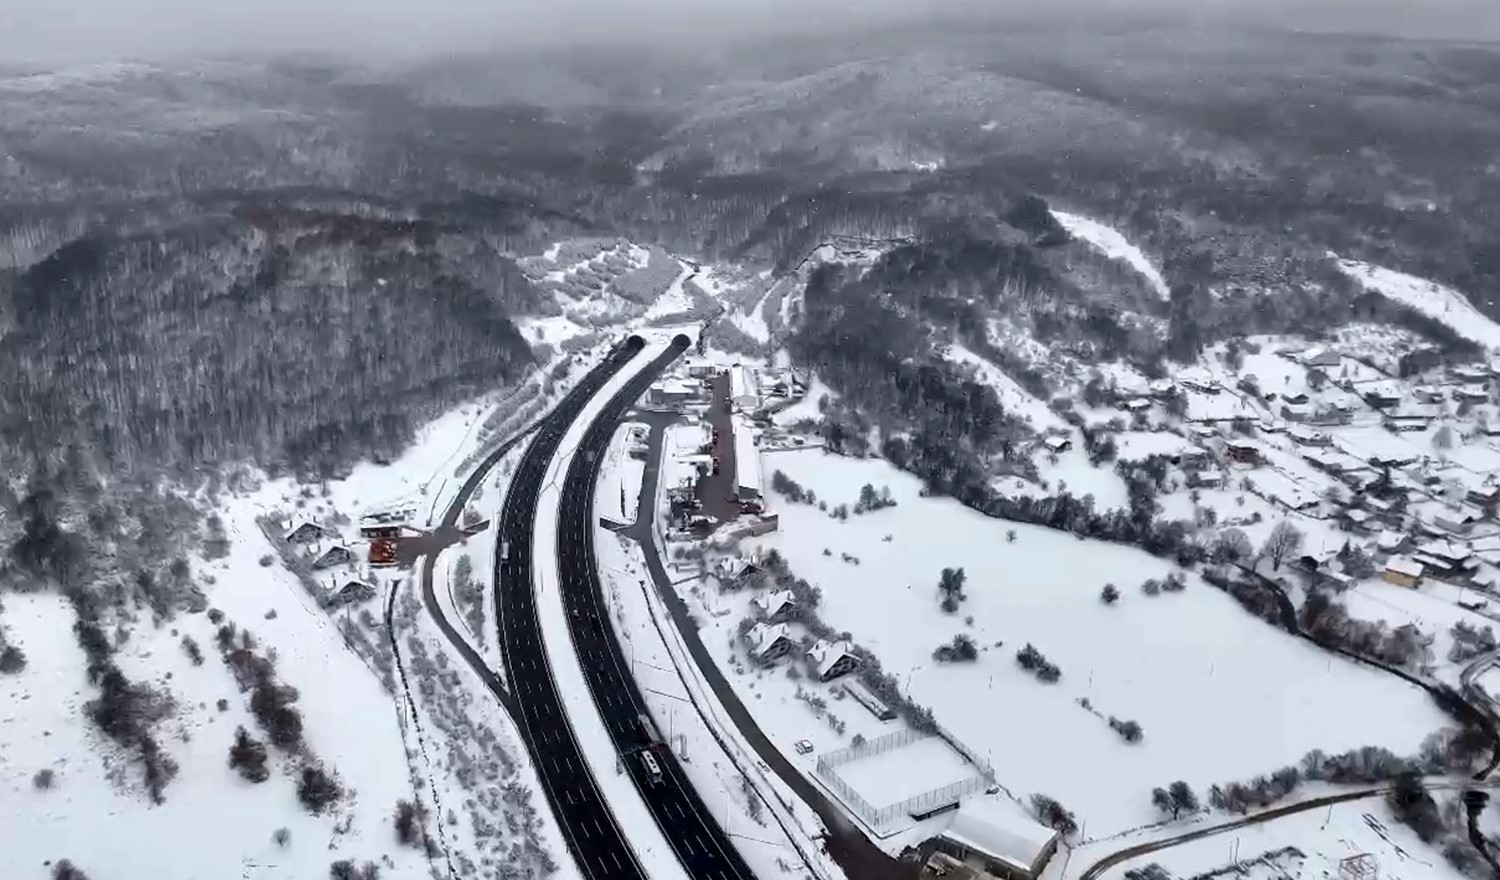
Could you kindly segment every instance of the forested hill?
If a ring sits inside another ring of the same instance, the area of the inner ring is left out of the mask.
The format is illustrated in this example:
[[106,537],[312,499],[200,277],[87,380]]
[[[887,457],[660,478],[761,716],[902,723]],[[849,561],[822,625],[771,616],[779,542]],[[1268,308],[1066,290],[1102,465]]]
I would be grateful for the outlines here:
[[479,236],[419,222],[372,219],[347,213],[263,211],[182,222],[168,228],[130,234],[89,233],[9,279],[7,330],[0,344],[0,373],[10,378],[0,391],[0,426],[9,449],[42,457],[62,443],[79,443],[112,465],[155,464],[188,468],[247,457],[267,466],[313,473],[332,471],[362,457],[398,452],[419,422],[441,408],[514,379],[531,357],[509,315],[538,308],[538,294],[510,260]]

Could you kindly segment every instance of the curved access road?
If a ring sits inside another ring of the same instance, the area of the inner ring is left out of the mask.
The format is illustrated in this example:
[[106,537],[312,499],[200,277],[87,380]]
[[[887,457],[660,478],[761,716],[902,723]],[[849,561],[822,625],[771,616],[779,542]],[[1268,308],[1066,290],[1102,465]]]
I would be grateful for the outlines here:
[[[510,716],[515,717],[519,709],[499,676],[462,635],[444,613],[435,596],[433,574],[437,553],[428,553],[423,557],[418,574],[424,607],[453,649],[480,678]],[[439,529],[445,531],[454,529],[463,510],[479,485],[501,458],[538,428],[552,418],[549,414],[500,445],[479,464],[462,485],[444,512]]]
[[601,793],[578,744],[548,663],[534,596],[532,541],[543,478],[569,426],[604,385],[644,348],[644,341],[635,335],[594,369],[569,393],[539,429],[514,473],[502,507],[495,563],[496,606],[499,613],[499,641],[516,710],[512,715],[538,776],[545,797],[582,876],[588,880],[645,880],[646,876]]
[[[594,485],[612,437],[625,412],[670,363],[683,353],[691,341],[680,335],[659,359],[626,384],[589,426],[569,466],[562,489],[559,510],[557,554],[561,592],[573,644],[598,709],[617,751],[651,814],[688,875],[696,880],[751,880],[755,877],[684,773],[669,746],[661,744],[652,726],[644,720],[650,715],[610,623],[598,577],[593,536]],[[646,754],[655,760],[659,773],[648,771]]]

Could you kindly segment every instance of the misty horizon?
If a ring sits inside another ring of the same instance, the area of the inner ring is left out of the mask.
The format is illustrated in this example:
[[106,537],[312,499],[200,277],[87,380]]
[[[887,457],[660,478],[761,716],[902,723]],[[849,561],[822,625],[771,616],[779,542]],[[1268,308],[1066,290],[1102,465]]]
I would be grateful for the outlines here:
[[1500,8],[1487,0],[1284,0],[1253,4],[1239,0],[1066,0],[1042,10],[1023,10],[952,0],[917,7],[895,0],[631,0],[507,0],[497,5],[465,0],[433,0],[418,7],[392,0],[368,0],[354,8],[338,0],[272,0],[256,5],[206,5],[181,0],[0,0],[0,63],[55,64],[126,59],[152,60],[219,55],[333,54],[375,61],[385,58],[403,60],[448,53],[608,43],[639,44],[686,42],[708,45],[789,34],[826,33],[831,37],[904,23],[972,18],[1054,24],[1061,29],[1135,18],[1200,25],[1244,25],[1466,41],[1500,40]]

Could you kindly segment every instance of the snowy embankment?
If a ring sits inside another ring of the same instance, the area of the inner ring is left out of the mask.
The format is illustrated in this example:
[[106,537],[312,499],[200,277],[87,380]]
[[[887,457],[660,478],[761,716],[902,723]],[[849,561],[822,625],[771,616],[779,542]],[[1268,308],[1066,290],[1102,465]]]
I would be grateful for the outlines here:
[[543,489],[537,506],[533,559],[537,611],[550,672],[560,693],[571,695],[563,704],[573,733],[598,788],[639,861],[651,877],[661,880],[687,880],[687,876],[630,777],[621,771],[617,752],[596,704],[573,644],[561,592],[557,554],[560,535],[557,527],[563,479],[588,428],[616,393],[665,351],[668,344],[656,343],[645,347],[596,394],[567,431],[541,482]]
[[1442,285],[1400,272],[1352,260],[1342,259],[1336,261],[1339,269],[1369,291],[1377,293],[1442,323],[1459,335],[1491,350],[1500,349],[1500,325],[1476,309],[1462,293]]
[[[433,619],[420,606],[412,580],[399,593],[394,622],[402,638],[402,659],[412,686],[411,696],[421,717],[415,725],[408,720],[408,740],[421,769],[423,803],[436,802],[431,828],[462,877],[489,875],[494,872],[531,870],[566,880],[582,876],[567,855],[567,845],[540,792],[540,781],[509,715],[489,692],[483,679],[466,663],[452,656],[451,647]],[[454,555],[445,551],[434,564],[434,592],[440,602],[451,592],[446,561]],[[451,606],[444,611],[461,634],[465,630]],[[503,671],[497,661],[490,668]]]
[[[1022,797],[1036,791],[1054,796],[1086,820],[1089,837],[1106,835],[1154,821],[1150,790],[1177,778],[1201,788],[1276,770],[1316,747],[1332,754],[1369,743],[1408,755],[1447,720],[1420,689],[1322,652],[1246,613],[1229,597],[1190,575],[1184,592],[1146,596],[1139,584],[1177,571],[1176,566],[1130,547],[1085,540],[1054,530],[990,519],[947,499],[921,497],[919,480],[880,461],[846,459],[817,452],[778,453],[775,466],[829,503],[853,502],[863,484],[889,485],[900,506],[838,522],[811,505],[778,504],[782,529],[766,541],[782,550],[795,572],[823,590],[823,619],[874,652],[920,704],[930,705],[939,721],[993,763],[999,782]],[[1015,653],[1029,642],[1063,671],[1060,683],[1044,685],[1017,667]],[[967,597],[952,615],[940,610],[936,585],[943,567],[964,567]],[[940,664],[931,652],[962,633],[981,648],[976,662]],[[1145,733],[1140,744],[1127,744],[1106,724],[1109,716],[1137,721]],[[1107,581],[1124,595],[1115,606],[1104,605],[1098,596]],[[1367,714],[1377,710],[1385,721],[1372,728]],[[1022,723],[995,724],[997,714]]]
[[1114,228],[1084,216],[1053,210],[1052,215],[1069,233],[1091,245],[1109,258],[1125,262],[1146,279],[1159,296],[1165,299],[1169,297],[1169,287],[1159,271],[1140,249]]
[[[668,734],[691,782],[709,805],[726,804],[725,813],[714,812],[758,878],[805,876],[807,858],[819,878],[842,878],[813,839],[824,831],[815,814],[759,762],[696,667],[670,615],[652,586],[640,545],[594,523],[599,572],[613,626],[631,662],[632,671],[658,729]],[[623,490],[628,495],[638,495],[642,473],[625,468],[632,460],[623,455],[623,427],[602,467],[596,494],[600,499]]]

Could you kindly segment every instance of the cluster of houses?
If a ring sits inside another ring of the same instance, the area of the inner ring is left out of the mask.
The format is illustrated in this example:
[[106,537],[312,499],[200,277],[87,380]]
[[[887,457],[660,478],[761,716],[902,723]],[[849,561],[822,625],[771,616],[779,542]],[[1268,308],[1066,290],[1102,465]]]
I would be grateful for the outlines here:
[[[297,517],[281,523],[279,529],[290,567],[318,583],[325,606],[338,607],[366,601],[376,595],[374,570],[401,565],[400,545],[405,540],[424,536],[427,532],[417,526],[418,508],[409,502],[374,510],[362,516],[358,524],[358,541],[351,541],[335,527],[306,517]],[[463,529],[472,529],[481,525],[482,518],[472,509],[465,511],[460,523]],[[357,547],[364,544],[363,554]]]
[[[845,639],[831,640],[812,637],[794,628],[803,613],[793,592],[785,589],[773,589],[758,593],[750,601],[753,624],[744,631],[743,641],[748,654],[757,663],[770,667],[786,659],[800,657],[808,677],[823,683],[829,683],[855,672],[859,667],[859,660],[852,643]],[[716,565],[715,573],[725,589],[736,589],[751,584],[762,570],[754,560],[724,558]]]
[[[1425,455],[1417,445],[1403,456],[1401,443],[1383,444],[1384,453],[1359,452],[1339,440],[1341,426],[1370,422],[1398,434],[1428,430],[1444,416],[1463,418],[1494,401],[1500,362],[1451,366],[1440,372],[1430,363],[1422,382],[1359,379],[1381,371],[1326,346],[1277,353],[1303,367],[1308,380],[1266,394],[1250,375],[1242,376],[1232,392],[1203,367],[1192,367],[1132,390],[1122,408],[1140,412],[1173,395],[1240,396],[1255,407],[1249,415],[1239,407],[1219,407],[1219,415],[1186,414],[1184,429],[1201,449],[1173,456],[1191,488],[1218,488],[1241,478],[1251,491],[1283,509],[1335,522],[1349,536],[1336,542],[1358,545],[1382,566],[1386,581],[1413,587],[1429,579],[1500,590],[1500,472],[1447,465],[1437,448]],[[1332,560],[1338,547],[1308,554],[1307,567],[1333,579],[1347,578]],[[1500,437],[1500,416],[1487,420],[1481,416],[1466,421],[1465,437]],[[1039,443],[1053,453],[1067,449],[1067,438],[1046,437]],[[1312,470],[1328,478],[1313,479]]]
[[343,540],[336,530],[310,519],[295,519],[284,524],[282,538],[293,558],[288,560],[295,571],[301,563],[308,577],[319,584],[323,605],[332,608],[352,606],[373,598],[377,592],[371,580],[359,572],[359,554]]

